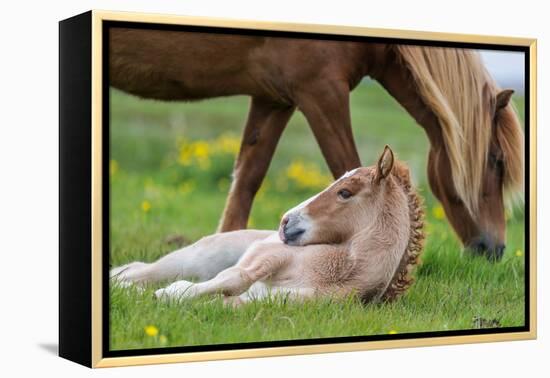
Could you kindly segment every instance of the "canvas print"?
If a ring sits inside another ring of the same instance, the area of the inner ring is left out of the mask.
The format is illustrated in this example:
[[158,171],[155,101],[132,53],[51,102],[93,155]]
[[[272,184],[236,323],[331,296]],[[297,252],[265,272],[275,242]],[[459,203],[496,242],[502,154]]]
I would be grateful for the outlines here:
[[107,351],[129,356],[134,351],[162,352],[377,340],[525,330],[527,323],[526,268],[525,129],[526,58],[524,50],[502,47],[389,39],[113,22],[105,30],[104,66],[108,145],[108,247]]

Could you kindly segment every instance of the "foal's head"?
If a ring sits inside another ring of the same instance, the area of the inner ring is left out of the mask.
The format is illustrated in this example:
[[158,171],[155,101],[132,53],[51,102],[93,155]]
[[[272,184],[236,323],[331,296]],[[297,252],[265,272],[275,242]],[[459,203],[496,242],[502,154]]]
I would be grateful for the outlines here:
[[329,244],[340,243],[350,239],[353,235],[377,221],[384,209],[392,188],[396,187],[390,174],[394,166],[394,156],[390,148],[386,146],[376,165],[369,167],[362,167],[348,172],[320,193],[290,210],[283,216],[279,230],[279,234],[282,241],[290,245]]

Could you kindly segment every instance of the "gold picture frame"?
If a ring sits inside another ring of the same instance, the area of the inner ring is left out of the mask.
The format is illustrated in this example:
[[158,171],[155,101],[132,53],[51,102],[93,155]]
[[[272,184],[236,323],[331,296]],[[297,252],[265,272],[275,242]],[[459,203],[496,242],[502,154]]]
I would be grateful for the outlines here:
[[[408,347],[536,339],[536,195],[536,55],[537,43],[535,39],[428,32],[327,25],[283,23],[153,14],[100,11],[93,10],[60,23],[60,132],[61,196],[60,215],[62,227],[60,233],[60,352],[61,356],[91,367],[104,367],[290,355]],[[106,237],[103,232],[103,181],[106,165],[103,158],[105,142],[102,125],[105,120],[103,109],[105,88],[103,79],[104,22],[119,22],[258,30],[262,31],[316,33],[346,36],[405,39],[523,47],[528,55],[528,76],[524,79],[528,85],[529,106],[526,110],[529,158],[528,175],[529,234],[525,236],[529,251],[528,270],[528,330],[518,332],[460,335],[423,338],[402,338],[372,341],[208,351],[111,357],[105,356],[104,349],[105,339],[103,297],[106,293],[104,283],[103,244]],[[77,138],[89,148],[83,153],[87,157],[71,168],[68,158],[77,152],[69,144]],[[86,167],[81,180],[71,189],[65,182],[75,169]],[[84,213],[74,214],[68,207],[84,198]],[[75,222],[78,216],[86,218],[84,222]],[[73,128],[81,126],[81,131],[68,129],[71,124]],[[86,127],[74,122],[90,122]],[[76,58],[83,50],[87,53]],[[71,113],[75,107],[81,111]],[[68,67],[71,63],[80,67]]]

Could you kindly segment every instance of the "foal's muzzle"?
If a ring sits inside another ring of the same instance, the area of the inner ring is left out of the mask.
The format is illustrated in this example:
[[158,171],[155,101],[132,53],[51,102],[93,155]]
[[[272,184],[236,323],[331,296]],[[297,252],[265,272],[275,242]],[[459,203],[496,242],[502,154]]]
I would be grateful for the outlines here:
[[291,245],[298,245],[298,242],[301,236],[305,233],[305,229],[300,227],[300,221],[299,216],[289,214],[284,217],[281,222],[279,230],[279,236],[282,241],[286,244]]

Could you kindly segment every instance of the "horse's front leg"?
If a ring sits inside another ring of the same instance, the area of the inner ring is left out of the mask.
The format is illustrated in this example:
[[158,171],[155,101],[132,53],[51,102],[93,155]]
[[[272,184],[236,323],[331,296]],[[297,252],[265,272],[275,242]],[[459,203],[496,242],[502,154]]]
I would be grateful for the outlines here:
[[299,109],[303,112],[313,132],[330,169],[334,177],[338,178],[347,171],[359,167],[361,163],[354,140],[351,125],[349,98],[349,85],[345,82],[330,80],[324,80],[321,82],[313,83],[299,91],[297,100]]
[[260,98],[252,98],[250,109],[242,140],[239,154],[236,161],[233,173],[233,182],[226,203],[222,218],[219,225],[218,232],[224,232],[246,228],[253,199],[261,184],[268,168],[277,144],[284,129],[294,111],[294,107],[281,105]]

